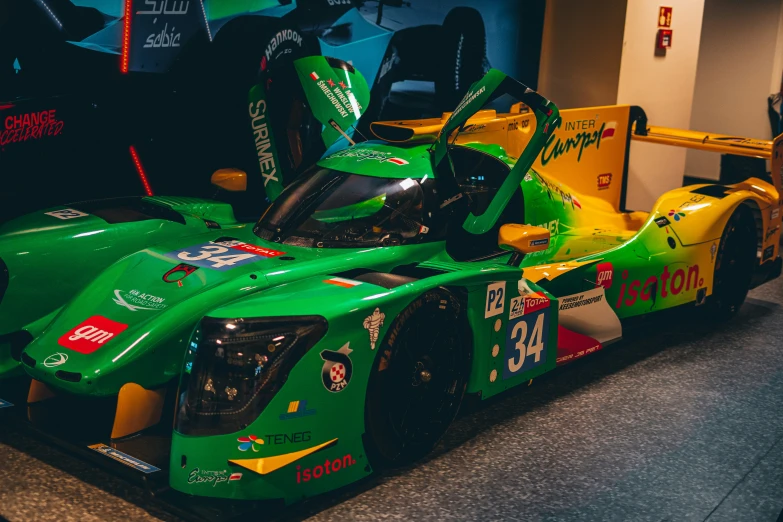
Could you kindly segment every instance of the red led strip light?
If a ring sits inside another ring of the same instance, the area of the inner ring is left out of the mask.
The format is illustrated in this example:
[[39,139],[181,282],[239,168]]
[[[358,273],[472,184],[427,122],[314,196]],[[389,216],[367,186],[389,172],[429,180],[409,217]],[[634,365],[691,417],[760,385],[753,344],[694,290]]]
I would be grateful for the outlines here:
[[145,174],[144,170],[137,153],[135,147],[131,145],[130,148],[130,152],[137,171],[139,175],[141,181],[144,187],[147,196],[153,196],[154,194]]
[[129,68],[130,29],[131,24],[132,2],[134,0],[125,0],[124,10],[123,25],[122,51],[120,68],[122,73],[127,73]]

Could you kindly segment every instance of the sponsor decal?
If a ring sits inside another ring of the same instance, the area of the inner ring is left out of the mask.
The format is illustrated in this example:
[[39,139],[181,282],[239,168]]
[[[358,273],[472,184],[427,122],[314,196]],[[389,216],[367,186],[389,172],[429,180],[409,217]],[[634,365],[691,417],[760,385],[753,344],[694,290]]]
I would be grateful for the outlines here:
[[167,257],[177,260],[184,261],[196,266],[223,271],[263,259],[282,255],[286,253],[237,241],[225,241],[204,243],[167,253]]
[[538,173],[536,173],[540,182],[544,185],[546,189],[559,195],[561,197],[564,207],[567,203],[572,206],[572,209],[577,208],[581,209],[581,203],[577,199],[577,198],[570,193],[566,192],[556,185],[549,181]]
[[57,211],[47,212],[44,214],[63,220],[65,220],[89,216],[88,214],[77,210],[71,209],[62,209]]
[[352,362],[349,355],[352,351],[349,347],[349,341],[337,351],[323,350],[320,355],[324,362],[322,369],[322,382],[327,391],[335,393],[340,392],[348,386],[352,375]]
[[[275,34],[266,47],[264,56],[268,62],[269,60],[273,59],[273,55],[276,49],[285,42],[290,41],[300,47],[302,46],[302,36],[296,31],[292,29],[283,29]],[[275,58],[283,53],[278,53]]]
[[598,263],[596,266],[597,273],[596,284],[601,286],[606,289],[610,289],[612,285],[613,277],[613,266],[611,262],[607,262],[603,263]]
[[403,159],[395,157],[392,157],[385,161],[398,165],[405,165],[409,164],[409,162]]
[[668,212],[668,216],[674,219],[675,222],[679,221],[685,217],[687,215],[683,212],[680,212],[676,210],[673,209]]
[[170,270],[163,275],[163,281],[167,283],[178,283],[181,287],[182,285],[181,281],[188,276],[197,270],[199,268],[194,266],[183,263],[181,263]]
[[517,130],[521,128],[528,128],[530,123],[530,119],[525,119],[525,120],[509,122],[508,127],[508,131]]
[[546,238],[542,238],[544,239],[538,239],[530,240],[529,245],[529,246],[533,247],[534,246],[548,245],[550,239]]
[[569,362],[593,353],[598,350],[602,349],[602,344],[595,339],[560,326],[558,328],[558,354],[556,360],[557,366]]
[[222,483],[228,482],[233,475],[234,477],[232,480],[240,480],[243,474],[239,473],[230,473],[226,470],[209,471],[198,468],[194,468],[188,475],[188,484],[209,484],[214,487]]
[[[483,93],[486,89],[486,86],[482,86],[481,88],[474,92],[468,92],[463,98],[455,109],[451,116],[443,128],[447,127],[449,122],[453,120],[457,115],[460,112],[470,103]],[[441,133],[442,135],[443,130],[442,128],[438,137],[439,139]]]
[[310,73],[310,75],[311,79],[315,81],[319,80],[320,78],[315,71],[314,71]]
[[654,221],[660,229],[661,228],[666,227],[670,225],[670,221],[664,216],[655,219]]
[[561,298],[559,301],[559,311],[567,310],[572,308],[576,308],[589,305],[595,303],[600,303],[604,298],[603,292],[586,298],[586,294],[579,294],[572,296]]
[[615,307],[633,306],[639,298],[643,301],[654,300],[659,296],[664,299],[671,295],[677,295],[681,293],[699,289],[703,286],[704,280],[699,275],[699,264],[683,268],[679,268],[670,273],[669,267],[665,266],[660,276],[652,275],[647,278],[644,283],[637,279],[627,282],[628,270],[623,271],[622,276],[623,281]]
[[464,133],[468,133],[477,132],[482,130],[486,128],[486,124],[472,124],[464,127],[462,131]]
[[765,235],[765,237],[764,242],[768,241],[770,237],[777,233],[780,228],[780,226],[776,226],[776,227],[768,229]]
[[311,468],[303,468],[299,465],[296,466],[296,480],[297,484],[314,480],[319,479],[324,476],[339,472],[340,470],[356,464],[356,462],[349,453],[340,459],[336,459],[332,460],[326,459],[323,465],[317,465]]
[[559,232],[559,219],[555,219],[546,223],[535,225],[538,227],[547,229],[550,231],[550,235],[557,235]]
[[290,401],[287,412],[280,415],[279,417],[281,421],[308,416],[314,415],[318,412],[314,409],[307,409],[307,400],[301,400],[297,401]]
[[711,263],[712,262],[714,262],[715,256],[717,249],[717,247],[715,243],[713,243],[710,248]]
[[152,33],[148,35],[142,48],[171,48],[180,47],[181,32],[175,32],[175,26],[172,26],[170,34],[168,31],[168,23],[166,23],[160,33]]
[[36,140],[44,138],[48,136],[56,136],[62,133],[64,122],[56,118],[56,109],[46,110],[16,115],[10,115],[4,118],[4,126],[0,132],[0,146],[4,146],[10,143],[24,142],[30,140]]
[[44,367],[51,368],[59,366],[65,363],[68,359],[68,355],[63,353],[58,352],[49,356],[44,359],[43,363]]
[[[280,180],[277,174],[277,163],[278,163],[274,139],[269,129],[266,116],[267,106],[267,102],[263,97],[264,95],[263,86],[256,86],[250,90],[251,101],[248,106],[248,113],[251,120],[251,124],[259,167],[263,180],[265,189],[270,181],[279,182]],[[261,97],[256,101],[254,97]]]
[[350,89],[344,89],[345,84],[342,82],[336,83],[330,78],[325,81],[319,78],[315,83],[343,119],[349,116],[353,116],[358,119],[361,114],[362,107]]
[[550,300],[540,292],[522,297],[522,308],[521,315],[518,315],[519,310],[510,309],[510,315],[514,314],[514,319],[509,321],[507,328],[505,350],[505,357],[506,363],[503,369],[503,379],[507,379],[535,368],[546,362],[547,358],[547,347],[549,328],[549,312]]
[[775,219],[779,217],[779,208],[776,208],[771,211],[771,219]]
[[504,311],[506,281],[503,282],[499,282],[488,285],[487,290],[485,308],[485,318],[493,317],[502,314]]
[[0,409],[9,408],[14,406],[14,404],[10,402],[0,399]]
[[773,257],[774,253],[774,245],[772,245],[764,249],[762,257],[762,262],[767,260]]
[[229,476],[229,481],[233,481],[240,480],[242,479],[243,475],[242,473],[231,473]]
[[384,326],[385,314],[381,312],[379,308],[375,308],[372,314],[364,319],[363,324],[364,329],[368,330],[371,347],[371,351],[375,349],[379,334],[380,328]]
[[362,282],[336,277],[334,277],[327,280],[322,281],[325,283],[346,288],[351,288],[362,284]]
[[514,319],[523,315],[526,313],[531,313],[549,306],[549,299],[543,294],[539,292],[535,292],[527,295],[516,297],[511,300],[509,314],[509,319]]
[[601,141],[614,138],[616,122],[603,122],[599,128],[595,129],[597,124],[595,120],[580,120],[572,122],[565,122],[564,131],[579,131],[573,136],[561,140],[556,132],[550,136],[545,145],[541,155],[541,163],[545,166],[551,161],[569,154],[574,151],[578,151],[576,162],[580,162],[584,151],[594,146],[596,150],[600,149]]
[[133,468],[146,474],[153,473],[161,470],[160,469],[143,461],[103,444],[96,444],[88,446],[88,447],[93,450],[103,454],[108,457],[129,467]]
[[258,452],[259,450],[258,446],[263,445],[265,440],[259,438],[254,435],[249,435],[236,438],[239,443],[238,450],[243,452],[252,449],[253,452]]
[[266,443],[273,445],[277,445],[289,443],[294,443],[309,442],[311,439],[311,431],[303,431],[300,432],[272,434],[268,434],[264,436],[266,439]]
[[145,293],[135,289],[125,292],[120,289],[115,289],[113,301],[118,305],[124,307],[133,312],[140,310],[162,310],[168,306],[164,303],[165,299]]
[[610,188],[612,177],[612,173],[606,173],[604,174],[598,174],[597,179],[598,190],[602,190]]
[[335,153],[325,158],[328,160],[338,158],[352,158],[359,162],[367,160],[373,160],[381,162],[389,160],[392,156],[392,152],[379,151],[361,148],[350,148]]
[[78,325],[58,339],[58,344],[64,347],[83,354],[89,354],[94,352],[117,335],[127,329],[128,325],[117,322],[101,316],[93,316]]
[[622,335],[622,328],[619,318],[607,301],[605,287],[598,286],[593,289],[573,295],[563,296],[558,299],[558,324],[557,363],[580,357],[601,348],[603,343],[607,343],[619,339]]

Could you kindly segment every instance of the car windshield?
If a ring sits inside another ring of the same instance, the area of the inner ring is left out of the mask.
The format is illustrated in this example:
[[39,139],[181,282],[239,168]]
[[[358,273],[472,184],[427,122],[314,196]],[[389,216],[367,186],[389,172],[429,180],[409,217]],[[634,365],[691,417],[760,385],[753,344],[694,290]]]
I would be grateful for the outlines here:
[[254,232],[263,239],[286,244],[309,247],[324,247],[391,246],[418,243],[443,239],[444,227],[438,223],[438,206],[434,192],[435,179],[397,179],[358,175],[315,166],[288,187],[265,213],[254,228]]

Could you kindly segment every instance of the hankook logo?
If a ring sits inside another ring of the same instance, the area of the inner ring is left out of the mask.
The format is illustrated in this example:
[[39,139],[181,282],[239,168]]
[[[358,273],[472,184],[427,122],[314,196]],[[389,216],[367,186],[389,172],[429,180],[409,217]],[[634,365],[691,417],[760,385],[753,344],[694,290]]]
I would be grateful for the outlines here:
[[61,353],[58,352],[49,356],[43,361],[43,365],[48,368],[56,367],[61,365],[65,363],[68,359],[67,354]]

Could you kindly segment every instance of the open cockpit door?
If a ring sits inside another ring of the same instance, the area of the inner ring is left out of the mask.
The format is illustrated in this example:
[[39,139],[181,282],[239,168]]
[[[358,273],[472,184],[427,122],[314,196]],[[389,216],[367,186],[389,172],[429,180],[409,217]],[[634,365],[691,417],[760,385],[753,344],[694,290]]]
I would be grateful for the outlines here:
[[473,84],[444,125],[431,148],[433,167],[441,185],[442,208],[464,197],[456,181],[454,171],[448,151],[449,142],[453,135],[463,130],[466,122],[485,105],[503,95],[507,94],[528,106],[534,114],[536,124],[533,135],[514,166],[485,211],[481,215],[469,214],[463,224],[465,230],[474,234],[484,234],[492,228],[542,149],[548,137],[560,123],[559,110],[554,104],[520,82],[495,69],[491,69],[484,77]]

